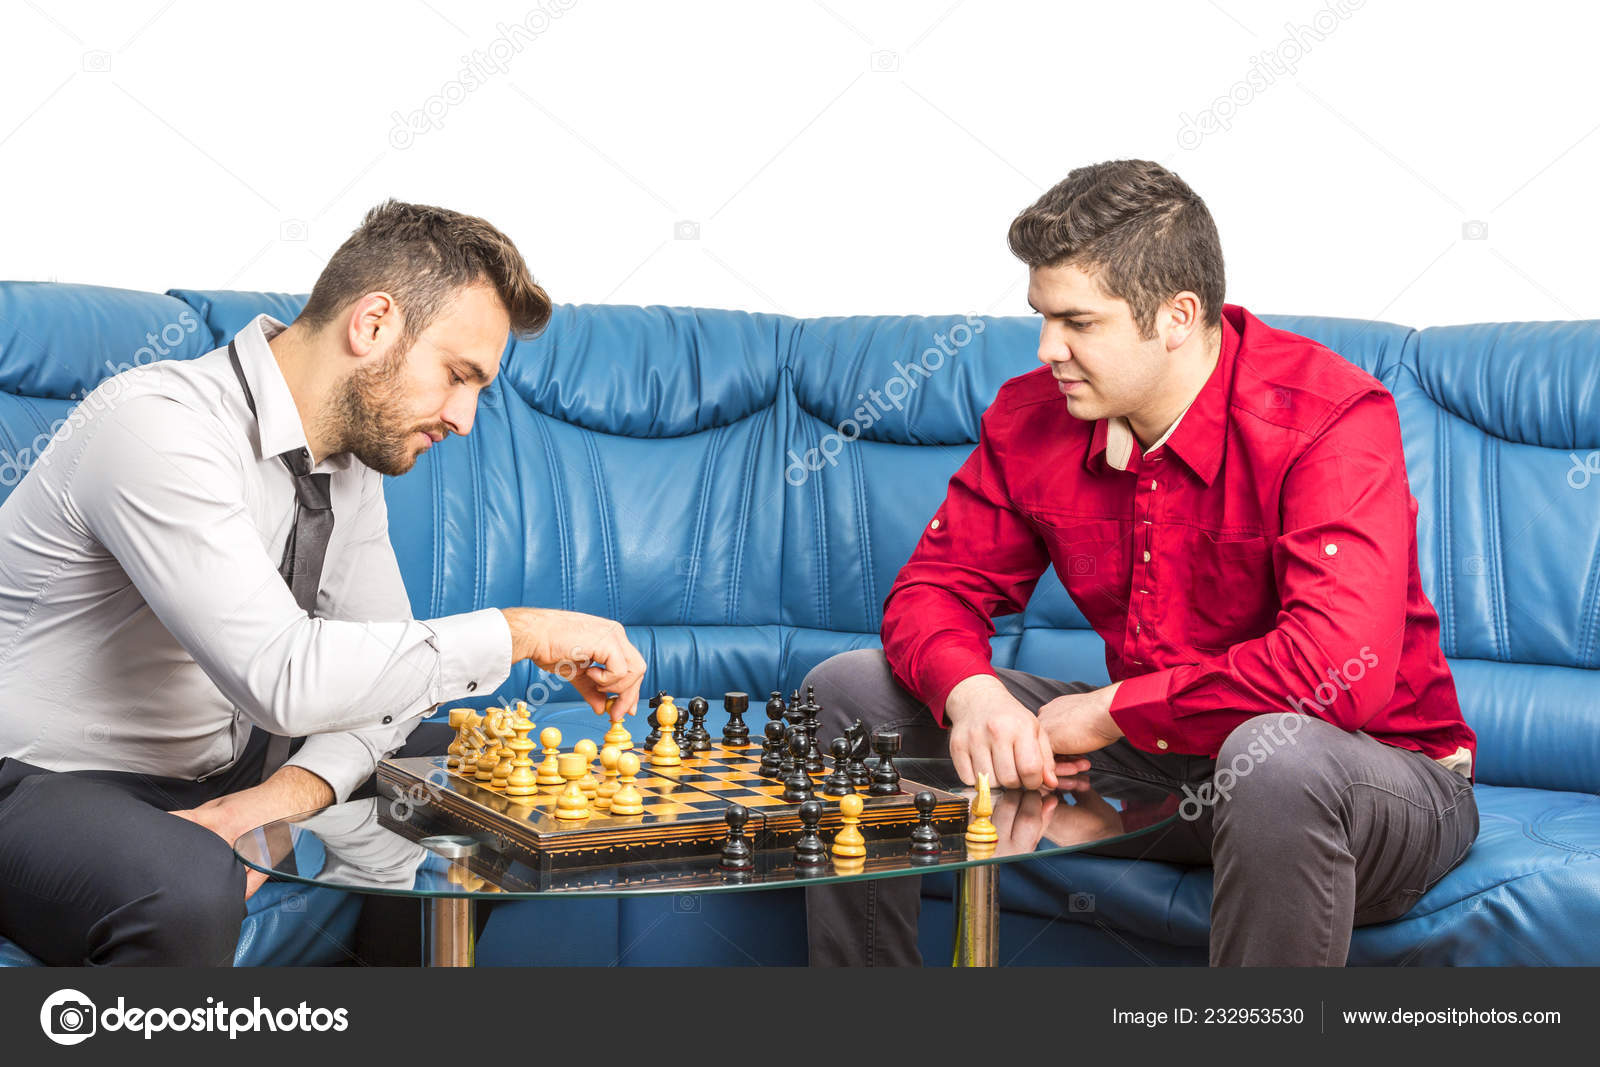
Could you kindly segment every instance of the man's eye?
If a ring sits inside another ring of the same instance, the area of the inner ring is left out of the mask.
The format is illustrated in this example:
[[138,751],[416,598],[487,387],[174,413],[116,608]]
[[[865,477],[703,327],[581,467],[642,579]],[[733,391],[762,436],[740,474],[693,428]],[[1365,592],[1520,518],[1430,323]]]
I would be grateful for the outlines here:
[[1085,330],[1093,324],[1091,322],[1087,322],[1072,320],[1068,320],[1068,324],[1073,328],[1077,330]]

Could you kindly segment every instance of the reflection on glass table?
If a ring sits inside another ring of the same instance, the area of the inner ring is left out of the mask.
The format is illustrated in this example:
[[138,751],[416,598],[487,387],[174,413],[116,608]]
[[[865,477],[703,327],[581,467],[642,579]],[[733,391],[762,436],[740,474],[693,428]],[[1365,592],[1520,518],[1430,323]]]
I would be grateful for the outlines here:
[[[750,870],[725,870],[718,841],[700,855],[542,870],[499,835],[464,824],[449,814],[409,804],[404,798],[378,797],[336,805],[257,828],[235,842],[236,855],[247,865],[281,879],[363,893],[414,896],[423,902],[425,964],[471,965],[474,901],[580,895],[605,896],[747,891],[949,871],[958,871],[957,963],[992,966],[997,957],[995,875],[997,864],[1027,861],[1126,840],[1159,829],[1175,818],[1178,797],[1164,789],[1095,772],[1056,794],[995,790],[992,819],[999,839],[991,844],[972,844],[959,832],[941,834],[938,853],[916,854],[909,845],[910,827],[877,827],[867,834],[865,857],[846,859],[830,856],[819,866],[798,866],[792,846],[756,849]],[[975,791],[960,782],[948,760],[899,760],[901,771],[908,779],[969,799]]]

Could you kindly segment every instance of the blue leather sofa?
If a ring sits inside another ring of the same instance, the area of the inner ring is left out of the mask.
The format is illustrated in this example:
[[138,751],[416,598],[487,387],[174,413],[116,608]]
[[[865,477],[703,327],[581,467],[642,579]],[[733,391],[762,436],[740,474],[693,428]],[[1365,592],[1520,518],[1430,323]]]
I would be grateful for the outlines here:
[[[883,596],[976,434],[980,415],[1003,380],[1034,367],[1036,324],[1027,318],[875,317],[808,319],[702,309],[561,306],[542,338],[508,347],[502,374],[483,396],[473,434],[432,449],[412,473],[387,484],[394,543],[418,617],[524,602],[620,617],[651,664],[647,686],[684,694],[796,687],[813,665],[837,651],[876,645]],[[1480,736],[1481,837],[1467,860],[1399,921],[1356,931],[1350,960],[1360,964],[1600,964],[1600,323],[1506,323],[1415,330],[1382,322],[1267,316],[1267,322],[1317,339],[1381,379],[1397,397],[1419,523],[1420,561],[1468,719]],[[60,284],[0,283],[0,493],[8,491],[73,401],[119,365],[205,353],[262,310],[289,321],[304,298],[284,294],[174,290],[164,295]],[[1001,958],[1020,963],[1204,963],[1211,871],[1080,856],[1004,869]],[[480,963],[803,963],[802,901],[789,891],[717,896],[522,903],[498,907],[480,950]],[[1102,646],[1051,575],[1024,614],[999,621],[996,662],[1059,677],[1104,681]],[[334,961],[357,902],[332,892],[279,890],[254,908],[241,937],[240,963]],[[520,665],[497,697],[527,699],[569,738],[599,736],[598,721],[558,682]],[[930,962],[949,958],[950,883],[927,878],[922,941]],[[1067,909],[1071,893],[1092,894],[1091,910]]]

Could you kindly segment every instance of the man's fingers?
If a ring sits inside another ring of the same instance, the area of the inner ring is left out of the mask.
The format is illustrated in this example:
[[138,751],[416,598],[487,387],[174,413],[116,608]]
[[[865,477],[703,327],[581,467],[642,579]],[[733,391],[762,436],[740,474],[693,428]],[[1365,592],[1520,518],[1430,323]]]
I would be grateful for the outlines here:
[[1036,732],[1036,739],[1039,747],[1042,770],[1042,786],[1052,790],[1057,787],[1058,777],[1056,767],[1057,759],[1051,748],[1051,743],[1046,731],[1041,728]]
[[996,746],[989,752],[995,774],[991,777],[991,783],[1005,788],[1015,788],[1019,782],[1012,749],[1008,745],[1001,744]]
[[950,754],[955,771],[959,779],[966,785],[975,785],[976,777],[968,747],[961,736],[952,736],[950,743]]
[[1038,790],[1043,780],[1043,764],[1040,758],[1035,734],[1024,734],[1018,736],[1014,742],[1012,757],[1018,781],[1022,787],[1031,790]]

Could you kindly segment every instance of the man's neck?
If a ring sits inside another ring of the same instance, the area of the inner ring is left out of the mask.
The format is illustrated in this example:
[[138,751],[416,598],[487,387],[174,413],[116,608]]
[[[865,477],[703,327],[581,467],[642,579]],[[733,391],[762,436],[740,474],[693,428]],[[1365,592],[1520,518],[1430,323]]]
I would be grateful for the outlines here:
[[1127,415],[1129,426],[1143,450],[1162,438],[1193,402],[1208,381],[1220,358],[1221,344],[1221,330],[1204,334],[1198,351],[1191,353],[1175,352],[1171,377],[1161,396],[1145,410]]
[[302,329],[292,324],[268,342],[270,348],[291,394],[312,458],[313,466],[335,450],[331,442],[323,440],[317,427],[323,420],[318,418],[328,386],[321,378],[319,372],[325,369],[328,361],[319,358]]

